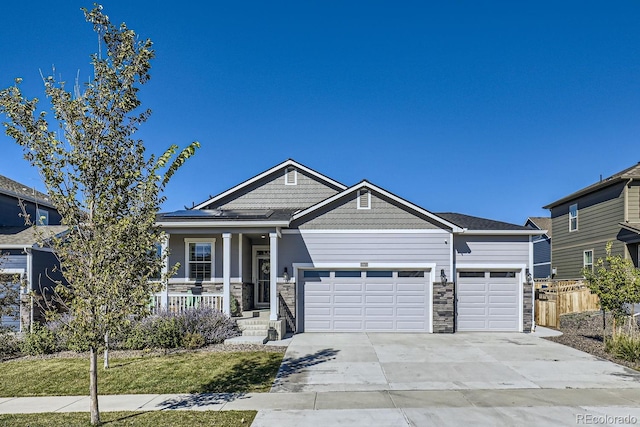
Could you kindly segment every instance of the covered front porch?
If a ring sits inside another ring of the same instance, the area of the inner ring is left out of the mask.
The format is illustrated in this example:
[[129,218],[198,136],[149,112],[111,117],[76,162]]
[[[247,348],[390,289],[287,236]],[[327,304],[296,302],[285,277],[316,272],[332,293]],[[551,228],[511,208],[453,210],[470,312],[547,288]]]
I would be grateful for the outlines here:
[[186,226],[163,226],[167,237],[161,249],[168,252],[168,262],[165,268],[165,273],[171,265],[179,265],[176,275],[170,278],[162,291],[154,296],[152,303],[152,311],[166,309],[176,313],[199,307],[211,307],[233,317],[258,315],[257,310],[261,311],[260,316],[268,322],[269,327],[275,329],[280,340],[289,331],[294,333],[295,323],[292,313],[295,299],[294,292],[295,285],[291,279],[286,267],[278,272],[279,259],[279,247],[282,236],[279,226],[224,228],[211,226],[195,227],[190,223]]

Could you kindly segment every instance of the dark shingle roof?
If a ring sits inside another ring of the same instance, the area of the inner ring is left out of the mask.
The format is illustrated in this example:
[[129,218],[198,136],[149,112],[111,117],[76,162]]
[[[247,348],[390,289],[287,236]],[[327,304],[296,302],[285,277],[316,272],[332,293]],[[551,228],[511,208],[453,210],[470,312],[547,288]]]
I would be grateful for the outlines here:
[[37,232],[41,233],[42,238],[46,239],[59,234],[67,230],[67,226],[59,225],[53,225],[51,226],[38,226],[37,230],[31,226],[18,226],[0,227],[0,245],[10,245],[23,246],[36,244],[39,240]]
[[234,209],[230,210],[216,209],[202,209],[200,210],[181,210],[173,212],[161,213],[157,216],[157,221],[181,221],[187,219],[195,219],[215,222],[216,221],[289,221],[296,210],[290,209]]
[[0,174],[0,192],[11,196],[45,205],[49,207],[53,207],[52,203],[47,194],[40,192],[36,190]]
[[530,231],[530,228],[514,224],[483,218],[457,213],[436,213],[436,215],[463,228],[467,228],[469,230],[475,230],[479,231],[483,230],[490,231]]
[[623,222],[619,223],[619,225],[626,229],[634,232],[640,234],[640,223],[632,223]]
[[552,232],[551,228],[552,224],[551,218],[547,217],[530,217],[529,216],[528,221],[532,222],[538,229],[543,230],[547,230],[546,236],[550,237],[552,236]]
[[549,209],[572,200],[581,196],[602,188],[627,180],[631,178],[640,179],[640,162],[607,178],[603,179],[596,183],[586,187],[543,207],[545,209]]

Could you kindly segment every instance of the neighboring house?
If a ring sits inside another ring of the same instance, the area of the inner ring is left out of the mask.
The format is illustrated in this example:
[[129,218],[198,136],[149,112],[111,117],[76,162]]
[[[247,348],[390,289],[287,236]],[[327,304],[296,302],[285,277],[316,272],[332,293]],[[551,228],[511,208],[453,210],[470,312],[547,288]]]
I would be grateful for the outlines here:
[[293,160],[288,160],[187,210],[159,214],[158,223],[169,236],[164,246],[170,248],[169,265],[180,264],[177,276],[170,279],[168,289],[156,297],[158,306],[173,306],[182,295],[217,297],[224,312],[229,313],[233,295],[242,310],[258,308],[268,310],[271,324],[282,336],[285,327],[296,332],[327,331],[391,331],[430,332],[478,331],[530,331],[532,324],[532,286],[527,276],[533,263],[532,237],[544,233],[527,227],[452,213],[434,214],[367,181],[348,187]]
[[551,218],[547,217],[529,217],[525,223],[525,227],[529,227],[538,230],[542,230],[545,234],[534,236],[533,241],[533,249],[534,253],[533,257],[534,261],[533,274],[534,279],[538,279],[553,278],[553,273],[551,267],[551,250],[552,244],[551,240],[552,236]]
[[[65,227],[60,225],[61,217],[51,203],[47,195],[0,175],[0,253],[4,254],[0,261],[0,274],[5,277],[17,275],[30,286],[22,289],[24,295],[30,289],[39,290],[41,286],[50,286],[52,279],[59,279],[59,274],[54,271],[57,261],[54,255],[47,249],[37,245],[38,237],[34,227],[25,225],[23,210],[29,215],[30,221],[37,221],[39,231],[44,238],[63,232]],[[28,305],[25,316],[18,320],[8,316],[1,319],[2,324],[10,326],[17,330],[21,329],[21,323],[25,324],[31,321],[34,312]],[[20,286],[17,282],[16,287]]]
[[592,268],[595,261],[605,256],[605,247],[607,242],[613,242],[612,253],[632,260],[635,266],[639,266],[638,262],[640,235],[640,163],[543,207],[551,211],[553,238],[551,263],[558,279],[574,279],[583,277],[583,268]]

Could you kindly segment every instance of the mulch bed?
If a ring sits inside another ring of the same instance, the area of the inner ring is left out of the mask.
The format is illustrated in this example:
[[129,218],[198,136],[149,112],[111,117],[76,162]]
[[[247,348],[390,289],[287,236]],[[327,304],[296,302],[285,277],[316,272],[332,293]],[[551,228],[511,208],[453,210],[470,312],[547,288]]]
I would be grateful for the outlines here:
[[[602,359],[608,360],[627,367],[640,370],[640,363],[631,362],[617,357],[605,351],[604,346],[602,313],[599,311],[595,312],[590,312],[562,315],[560,319],[560,330],[564,334],[557,337],[547,337],[548,340],[572,347]],[[610,316],[606,317],[606,331],[608,337],[611,333],[612,320]]]

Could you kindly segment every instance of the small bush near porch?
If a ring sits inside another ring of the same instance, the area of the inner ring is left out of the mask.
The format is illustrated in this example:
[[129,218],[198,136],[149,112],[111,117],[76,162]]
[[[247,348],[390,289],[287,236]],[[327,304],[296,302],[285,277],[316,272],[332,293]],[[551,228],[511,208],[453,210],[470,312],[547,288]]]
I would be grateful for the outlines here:
[[[120,354],[114,351],[111,366],[108,370],[99,369],[98,376],[100,394],[149,394],[268,392],[282,361],[284,348],[268,347],[260,351],[227,351],[224,345],[199,351],[178,351],[172,354],[145,355],[142,351],[135,355]],[[83,354],[62,354],[57,357],[29,357],[0,363],[0,397],[17,396],[75,395],[83,395],[87,393],[86,379],[87,363]]]

